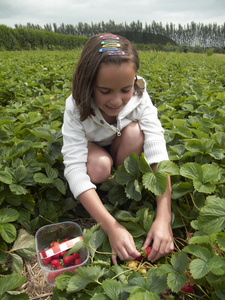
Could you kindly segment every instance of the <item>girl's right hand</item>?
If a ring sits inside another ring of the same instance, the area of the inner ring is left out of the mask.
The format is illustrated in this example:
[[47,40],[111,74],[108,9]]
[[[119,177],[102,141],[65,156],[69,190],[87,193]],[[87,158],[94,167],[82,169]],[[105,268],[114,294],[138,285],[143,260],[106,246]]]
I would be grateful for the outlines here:
[[132,236],[125,228],[117,222],[115,223],[113,227],[108,230],[107,231],[108,236],[112,251],[113,255],[112,256],[112,261],[115,266],[117,263],[117,255],[122,261],[125,260],[133,260],[137,258],[140,254],[137,250]]

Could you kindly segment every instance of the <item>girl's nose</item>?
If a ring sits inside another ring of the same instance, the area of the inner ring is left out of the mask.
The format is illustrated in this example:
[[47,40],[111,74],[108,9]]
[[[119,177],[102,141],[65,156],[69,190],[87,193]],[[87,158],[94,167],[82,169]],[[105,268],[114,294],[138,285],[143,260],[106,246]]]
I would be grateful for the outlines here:
[[121,99],[120,95],[117,94],[113,95],[113,96],[110,102],[111,102],[111,104],[115,107],[119,106],[121,103]]

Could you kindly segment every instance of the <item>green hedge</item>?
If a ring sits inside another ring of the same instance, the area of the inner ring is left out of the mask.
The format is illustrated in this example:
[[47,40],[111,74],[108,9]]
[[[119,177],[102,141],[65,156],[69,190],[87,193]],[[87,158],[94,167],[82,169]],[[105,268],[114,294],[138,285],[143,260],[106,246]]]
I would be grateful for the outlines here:
[[4,25],[0,25],[0,50],[9,50],[7,51],[16,50],[26,50],[47,49],[52,50],[59,49],[63,49],[70,50],[79,47],[83,46],[86,42],[88,38],[86,37],[60,34],[46,31],[30,29],[26,28],[19,28],[13,29]]

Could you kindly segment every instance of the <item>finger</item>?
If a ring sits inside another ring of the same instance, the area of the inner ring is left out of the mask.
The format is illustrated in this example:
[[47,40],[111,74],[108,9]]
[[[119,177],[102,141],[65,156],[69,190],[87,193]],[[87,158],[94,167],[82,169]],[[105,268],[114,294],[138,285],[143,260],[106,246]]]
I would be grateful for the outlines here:
[[112,257],[112,261],[114,265],[115,265],[119,264],[117,262],[117,256],[113,254]]
[[142,249],[146,249],[151,243],[153,239],[151,234],[148,234],[146,239],[142,247]]

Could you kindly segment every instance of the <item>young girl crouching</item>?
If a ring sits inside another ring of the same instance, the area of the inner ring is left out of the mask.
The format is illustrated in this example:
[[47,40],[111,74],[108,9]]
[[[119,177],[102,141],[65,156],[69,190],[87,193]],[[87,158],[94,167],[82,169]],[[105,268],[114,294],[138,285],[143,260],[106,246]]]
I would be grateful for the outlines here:
[[[112,251],[112,262],[117,265],[117,256],[122,260],[132,260],[140,255],[136,248],[132,235],[106,210],[96,191],[96,185],[105,181],[110,176],[112,165],[116,168],[124,163],[125,159],[132,153],[139,155],[143,152],[147,161],[155,172],[159,162],[168,159],[163,129],[157,115],[157,109],[152,103],[146,89],[146,83],[144,79],[136,75],[139,68],[139,60],[137,51],[132,44],[126,38],[108,33],[93,36],[86,44],[83,50],[74,75],[72,94],[66,101],[62,131],[63,135],[63,146],[62,150],[65,168],[65,175],[74,197],[78,199],[91,216],[99,223],[108,236]],[[155,220],[150,228],[142,249],[146,249],[152,242],[152,250],[147,259],[153,262],[174,250],[173,237],[171,226],[171,195],[170,179],[168,175],[166,192],[161,196],[157,196],[157,211]],[[107,152],[104,147],[109,148]]]

